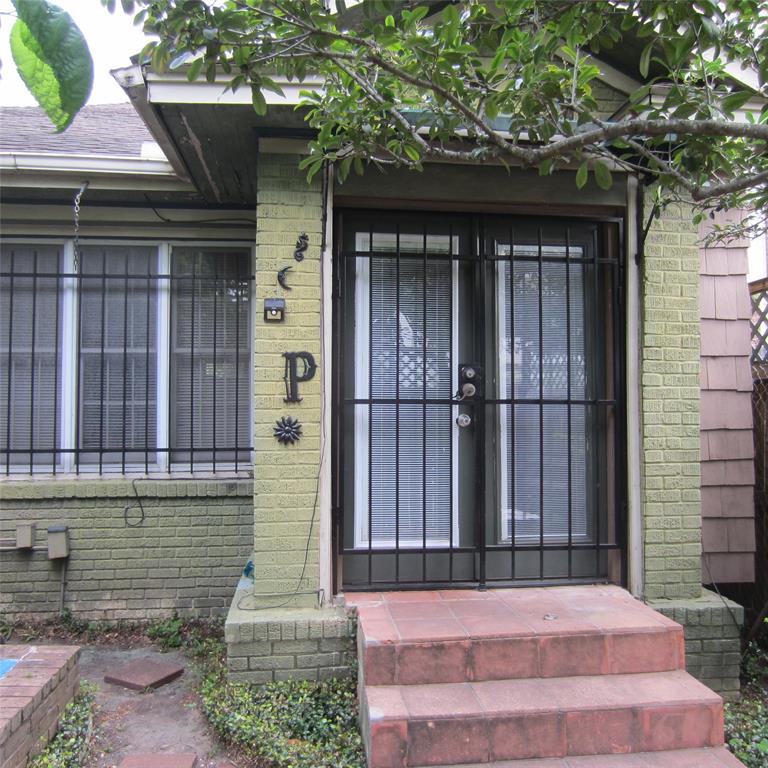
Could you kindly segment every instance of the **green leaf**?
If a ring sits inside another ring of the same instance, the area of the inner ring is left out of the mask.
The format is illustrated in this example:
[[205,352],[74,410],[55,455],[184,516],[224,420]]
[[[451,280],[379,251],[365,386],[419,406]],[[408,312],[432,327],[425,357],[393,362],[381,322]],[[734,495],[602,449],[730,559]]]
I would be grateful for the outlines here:
[[393,16],[391,15],[387,15],[385,19],[385,26],[389,28],[395,28],[395,20]]
[[449,25],[456,26],[460,25],[460,16],[456,7],[449,3],[443,10],[442,16],[445,23]]
[[588,179],[588,165],[585,160],[580,166],[576,174],[576,183],[578,190],[584,187]]
[[696,104],[688,103],[679,105],[672,113],[673,118],[686,119],[692,116],[696,112],[698,108]]
[[651,40],[645,47],[642,52],[639,60],[638,67],[641,74],[644,78],[648,77],[650,60],[653,49],[655,40]]
[[196,80],[201,70],[204,63],[204,58],[196,58],[190,65],[187,71],[186,75],[189,82]]
[[252,86],[252,102],[254,110],[257,115],[265,115],[267,111],[267,104],[261,90],[258,86]]
[[44,0],[13,0],[18,16],[10,35],[11,52],[19,74],[28,89],[46,113],[58,132],[64,131],[89,98],[93,82],[93,63],[84,37],[68,13]]
[[742,107],[754,94],[750,91],[740,91],[725,96],[721,101],[721,107],[724,112],[732,112]]
[[420,158],[420,153],[413,145],[403,144],[403,150],[408,157],[410,159],[414,162],[419,162]]
[[551,174],[553,169],[554,161],[553,159],[547,159],[541,163],[538,170],[539,172],[539,176],[547,176]]
[[611,172],[607,166],[600,162],[596,162],[593,169],[596,181],[599,187],[604,190],[610,189],[612,185],[612,176]]

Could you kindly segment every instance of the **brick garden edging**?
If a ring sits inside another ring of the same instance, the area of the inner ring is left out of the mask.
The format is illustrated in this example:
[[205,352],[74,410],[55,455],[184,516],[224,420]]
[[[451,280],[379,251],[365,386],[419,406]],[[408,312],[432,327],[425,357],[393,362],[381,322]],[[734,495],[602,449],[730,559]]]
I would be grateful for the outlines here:
[[20,660],[18,664],[0,679],[0,767],[5,768],[24,768],[29,757],[39,753],[55,734],[60,716],[68,703],[74,698],[79,686],[79,646],[54,646],[0,645],[0,658]]

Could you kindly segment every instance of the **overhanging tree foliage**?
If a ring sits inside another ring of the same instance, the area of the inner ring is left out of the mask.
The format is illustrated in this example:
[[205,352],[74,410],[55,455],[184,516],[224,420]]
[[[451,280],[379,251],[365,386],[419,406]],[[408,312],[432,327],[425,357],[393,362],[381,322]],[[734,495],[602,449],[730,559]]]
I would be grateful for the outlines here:
[[[657,180],[667,199],[683,196],[705,210],[715,207],[741,207],[755,210],[749,224],[764,227],[768,202],[768,107],[762,106],[768,96],[768,3],[758,0],[526,0],[433,2],[392,2],[336,3],[333,13],[324,0],[141,0],[140,21],[162,41],[147,48],[155,68],[186,66],[189,80],[203,75],[212,81],[221,70],[231,76],[230,88],[251,87],[255,111],[266,112],[264,90],[279,91],[274,74],[302,80],[310,73],[320,77],[324,87],[306,93],[307,122],[318,131],[304,164],[312,176],[325,160],[334,161],[341,177],[369,161],[420,169],[425,160],[498,162],[536,168],[544,175],[564,166],[577,168],[576,185],[582,187],[591,173],[602,188],[611,186],[611,168],[625,167]],[[602,114],[593,89],[601,71],[595,61],[601,52],[635,48],[642,41],[636,66],[644,81],[615,116]],[[729,64],[757,76],[755,88],[744,87],[725,70]],[[744,111],[745,104],[757,100],[757,109]]]
[[[255,111],[266,112],[265,91],[280,91],[275,75],[301,80],[312,74],[323,86],[305,93],[306,120],[318,133],[303,164],[311,176],[327,161],[333,161],[341,179],[367,162],[420,169],[428,159],[536,167],[545,176],[563,167],[576,168],[576,186],[583,187],[591,173],[602,188],[612,185],[611,169],[626,168],[658,182],[661,201],[684,198],[697,204],[700,216],[716,207],[743,208],[754,212],[738,232],[766,229],[768,213],[768,2],[759,0],[376,0],[119,0],[124,10],[140,9],[135,20],[160,39],[143,51],[156,69],[184,68],[190,80],[228,75],[230,88],[250,87]],[[611,116],[601,111],[594,89],[601,72],[595,60],[607,51],[635,65],[642,83]],[[732,72],[755,78],[751,88]],[[117,0],[101,0],[113,11]]]
[[81,32],[68,13],[45,0],[11,0],[18,16],[11,30],[10,41],[11,53],[20,76],[28,89],[59,132],[67,128],[77,113],[85,104],[90,94],[93,81],[93,63],[85,40]]

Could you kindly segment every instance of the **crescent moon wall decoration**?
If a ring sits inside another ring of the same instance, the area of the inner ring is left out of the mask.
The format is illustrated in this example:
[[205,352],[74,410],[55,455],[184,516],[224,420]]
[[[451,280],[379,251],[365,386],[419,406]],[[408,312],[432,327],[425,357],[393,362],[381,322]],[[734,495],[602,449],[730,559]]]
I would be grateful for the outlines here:
[[284,267],[278,271],[277,276],[277,282],[283,289],[288,291],[293,290],[291,286],[287,285],[286,281],[287,279],[287,273],[293,268],[289,265]]

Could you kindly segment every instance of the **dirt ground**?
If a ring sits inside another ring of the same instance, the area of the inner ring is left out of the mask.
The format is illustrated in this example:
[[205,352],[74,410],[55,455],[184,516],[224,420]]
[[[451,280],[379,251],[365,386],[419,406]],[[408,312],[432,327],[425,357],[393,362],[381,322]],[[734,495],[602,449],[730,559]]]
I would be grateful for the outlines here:
[[[200,710],[198,699],[194,691],[195,672],[182,653],[176,651],[162,652],[152,647],[122,649],[111,646],[88,645],[83,647],[80,663],[81,677],[97,686],[96,701],[95,734],[89,761],[83,768],[115,768],[128,754],[145,753],[196,753],[198,757],[198,768],[230,768],[234,765],[217,743]],[[140,658],[145,658],[158,661],[174,661],[185,665],[185,672],[179,679],[150,692],[138,692],[104,682],[103,678],[109,671]]]

